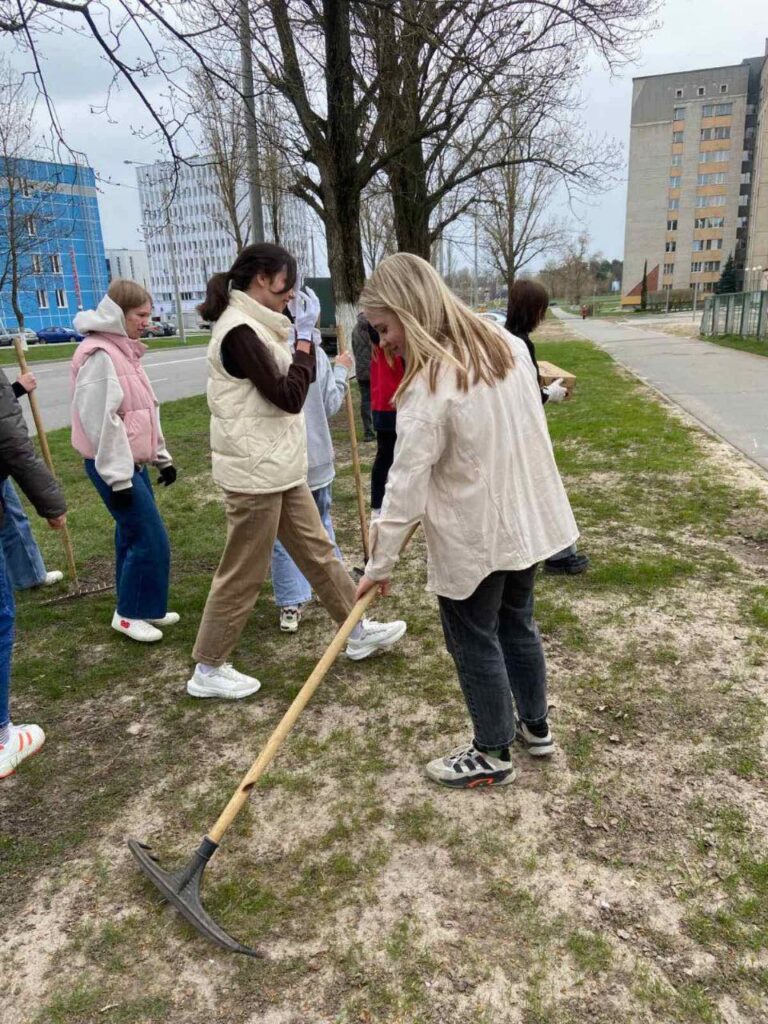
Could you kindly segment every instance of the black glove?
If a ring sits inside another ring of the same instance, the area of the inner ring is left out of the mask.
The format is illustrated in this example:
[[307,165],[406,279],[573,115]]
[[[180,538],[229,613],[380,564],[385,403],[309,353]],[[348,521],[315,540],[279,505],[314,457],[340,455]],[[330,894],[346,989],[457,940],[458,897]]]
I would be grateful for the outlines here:
[[159,476],[157,480],[157,485],[169,486],[175,482],[177,478],[177,470],[173,465],[169,465],[159,470]]
[[112,495],[113,505],[117,508],[125,509],[131,507],[133,500],[133,487],[131,486],[127,488],[118,490],[112,490]]

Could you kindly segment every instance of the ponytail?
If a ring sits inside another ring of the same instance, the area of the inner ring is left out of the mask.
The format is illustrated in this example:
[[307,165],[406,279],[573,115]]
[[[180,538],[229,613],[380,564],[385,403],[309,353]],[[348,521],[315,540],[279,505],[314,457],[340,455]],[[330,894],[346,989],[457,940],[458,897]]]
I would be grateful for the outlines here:
[[217,320],[229,306],[230,288],[246,291],[257,274],[264,274],[271,279],[282,270],[286,270],[286,290],[293,288],[297,278],[297,266],[295,258],[283,247],[269,243],[257,243],[245,247],[237,257],[229,271],[214,274],[207,283],[206,298],[198,307],[198,311],[203,319],[209,322]]
[[207,282],[205,299],[197,308],[201,316],[205,321],[212,322],[217,320],[229,305],[229,276],[227,272],[220,272],[213,275]]

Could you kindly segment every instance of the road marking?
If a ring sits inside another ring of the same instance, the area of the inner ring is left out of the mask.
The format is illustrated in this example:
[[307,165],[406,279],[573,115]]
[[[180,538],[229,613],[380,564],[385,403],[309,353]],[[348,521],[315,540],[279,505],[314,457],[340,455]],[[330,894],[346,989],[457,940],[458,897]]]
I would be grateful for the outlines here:
[[155,384],[158,383],[167,381],[171,378],[149,378],[151,383]]

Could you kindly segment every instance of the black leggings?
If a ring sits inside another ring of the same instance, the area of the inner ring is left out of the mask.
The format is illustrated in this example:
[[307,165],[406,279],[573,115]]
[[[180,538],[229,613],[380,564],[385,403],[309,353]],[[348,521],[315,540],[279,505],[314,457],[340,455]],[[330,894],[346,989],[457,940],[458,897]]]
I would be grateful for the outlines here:
[[376,430],[377,447],[376,454],[371,472],[371,506],[373,510],[380,510],[383,502],[388,474],[393,461],[396,441],[396,431],[392,430],[384,431]]

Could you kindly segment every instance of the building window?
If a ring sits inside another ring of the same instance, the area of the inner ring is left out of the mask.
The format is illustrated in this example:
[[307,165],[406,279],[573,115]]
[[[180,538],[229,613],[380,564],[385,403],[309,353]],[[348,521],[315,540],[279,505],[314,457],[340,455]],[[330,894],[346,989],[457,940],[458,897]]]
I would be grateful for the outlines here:
[[37,294],[38,307],[41,309],[49,309],[48,297],[46,291],[43,289],[38,289],[36,294]]
[[728,90],[728,85],[723,83],[724,84],[720,84],[720,93],[723,94],[727,94]]
[[57,307],[60,309],[67,308],[67,300],[66,293],[64,289],[56,289],[56,297]]
[[696,207],[700,208],[718,206],[723,206],[726,202],[726,197],[722,195],[717,195],[713,196],[696,196]]
[[724,184],[726,180],[726,172],[716,172],[712,173],[698,174],[698,186]]
[[686,115],[686,108],[683,106],[678,106],[674,108],[674,113],[673,118],[675,121],[684,120]]
[[675,93],[676,98],[682,98],[684,94],[684,92],[682,88],[676,88]]
[[751,172],[745,172],[741,174],[740,184],[744,185],[749,185],[751,182]]
[[720,270],[720,260],[716,261],[704,261],[704,272],[716,272]]
[[726,149],[725,150],[703,151],[699,153],[699,163],[718,163],[729,162],[730,158],[730,150]]
[[671,253],[676,251],[676,241],[672,240],[673,241],[667,241],[665,245],[665,252]]
[[701,272],[703,268],[703,261],[695,261],[691,263],[691,272],[696,273]]
[[25,219],[26,224],[27,232],[29,236],[37,236],[37,226],[34,217],[29,214]]
[[672,139],[673,143],[682,143],[684,140],[684,131],[674,131],[672,134]]
[[694,240],[692,247],[693,252],[717,250],[722,248],[722,239],[704,239]]
[[702,107],[702,117],[724,116],[728,116],[732,114],[733,103],[721,103],[717,104],[707,104]]
[[701,97],[705,95],[705,87],[701,86],[700,86],[698,87],[697,88],[697,96]]
[[725,221],[725,217],[719,216],[721,217],[701,217],[695,218],[694,225],[695,229],[705,229],[720,228],[724,227]]
[[680,187],[681,180],[680,176],[675,175],[669,177],[669,187],[675,189]]
[[722,126],[724,127],[706,128],[700,130],[700,137],[701,141],[705,141],[730,139],[731,135],[731,130],[730,126]]
[[35,274],[43,274],[42,263],[42,258],[40,254],[31,254],[31,260],[32,272]]
[[676,154],[672,154],[671,159],[671,166],[682,166],[682,154],[678,153]]
[[667,231],[676,231],[678,227],[678,219],[667,219]]
[[663,269],[663,275],[670,275],[674,273],[674,263],[665,263]]
[[52,273],[57,274],[62,274],[62,266],[60,254],[55,253],[50,256],[51,265],[51,269]]

